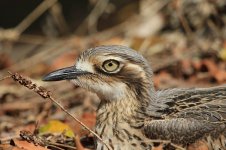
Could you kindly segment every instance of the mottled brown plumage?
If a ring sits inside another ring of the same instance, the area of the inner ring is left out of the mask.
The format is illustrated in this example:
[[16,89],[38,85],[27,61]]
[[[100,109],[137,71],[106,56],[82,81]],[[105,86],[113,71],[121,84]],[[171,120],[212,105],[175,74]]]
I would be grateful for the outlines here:
[[[135,150],[152,149],[155,145],[152,140],[169,140],[173,143],[181,146],[185,148],[198,142],[206,143],[209,149],[216,150],[222,150],[226,149],[226,125],[225,121],[226,117],[226,86],[222,86],[210,88],[172,89],[159,91],[155,91],[152,80],[152,71],[146,60],[139,54],[135,51],[127,47],[113,45],[115,46],[101,46],[86,50],[78,58],[75,66],[58,70],[51,73],[44,78],[45,81],[70,80],[80,86],[97,94],[101,100],[101,102],[97,110],[97,116],[96,131],[100,136],[112,149]],[[97,150],[108,149],[101,142],[97,141]]]

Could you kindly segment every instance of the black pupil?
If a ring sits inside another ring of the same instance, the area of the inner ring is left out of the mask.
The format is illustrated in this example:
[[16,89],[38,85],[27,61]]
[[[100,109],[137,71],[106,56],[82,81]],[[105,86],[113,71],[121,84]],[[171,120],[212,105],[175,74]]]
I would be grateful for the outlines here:
[[113,66],[113,63],[109,63],[108,66],[111,66],[109,67]]

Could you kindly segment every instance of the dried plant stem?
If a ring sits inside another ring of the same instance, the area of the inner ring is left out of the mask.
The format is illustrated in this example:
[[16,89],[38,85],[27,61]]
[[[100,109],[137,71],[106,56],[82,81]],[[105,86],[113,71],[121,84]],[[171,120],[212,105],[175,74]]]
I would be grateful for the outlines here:
[[47,146],[60,150],[64,150],[64,149],[54,145],[50,144]]
[[11,135],[13,136],[9,136],[4,138],[0,138],[0,142],[1,144],[5,143],[9,143],[10,140],[15,138],[19,138],[21,136],[15,135]]
[[56,146],[54,147],[58,146],[66,148],[75,150],[77,148],[75,147],[63,144],[56,143],[50,142],[49,142],[47,146]]
[[38,6],[36,7],[38,8],[36,8],[19,24],[15,27],[15,30],[20,34],[25,30],[40,16],[47,10],[54,5],[57,1],[58,0],[45,0]]
[[2,78],[0,78],[0,81],[4,80],[11,77],[11,75],[7,76],[6,76]]
[[102,137],[98,137],[100,136],[86,126],[85,124],[75,117],[70,113],[57,101],[51,96],[48,98],[53,102],[59,107],[67,114],[82,126],[87,130],[97,137],[102,143],[103,141],[103,145],[104,143],[108,148],[109,150],[109,146],[100,138]]
[[[7,77],[9,78],[10,77],[15,81],[31,90],[35,92],[45,99],[49,99],[59,107],[67,114],[82,126],[87,130],[93,134],[93,135],[97,137],[97,139],[101,141],[108,149],[110,149],[108,145],[102,140],[100,136],[90,129],[83,123],[78,119],[75,117],[70,113],[57,101],[51,96],[51,92],[44,88],[45,87],[38,86],[32,82],[32,81],[21,76],[20,74],[16,73],[12,73],[9,71],[7,72],[11,75]],[[6,80],[6,77],[5,78]]]
[[170,143],[173,147],[178,149],[181,150],[185,150],[187,149],[183,148],[182,147],[172,143]]

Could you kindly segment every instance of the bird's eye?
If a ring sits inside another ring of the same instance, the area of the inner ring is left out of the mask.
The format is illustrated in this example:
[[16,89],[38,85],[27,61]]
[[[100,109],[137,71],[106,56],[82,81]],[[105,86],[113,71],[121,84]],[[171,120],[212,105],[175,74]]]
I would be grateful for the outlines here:
[[109,72],[113,72],[117,70],[119,68],[119,64],[120,64],[118,61],[114,60],[106,60],[105,62],[104,60],[103,67],[105,70],[105,71]]

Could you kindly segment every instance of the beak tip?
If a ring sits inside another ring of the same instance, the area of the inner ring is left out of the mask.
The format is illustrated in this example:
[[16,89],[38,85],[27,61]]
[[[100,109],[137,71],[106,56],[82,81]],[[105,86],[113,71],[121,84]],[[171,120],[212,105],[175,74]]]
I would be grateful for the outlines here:
[[42,78],[42,81],[48,81],[46,82],[51,81],[59,81],[65,79],[63,78],[64,76],[62,74],[57,71],[53,71],[55,72],[52,72],[46,75]]
[[53,80],[50,75],[47,75],[43,77],[42,80],[43,81],[53,81]]

